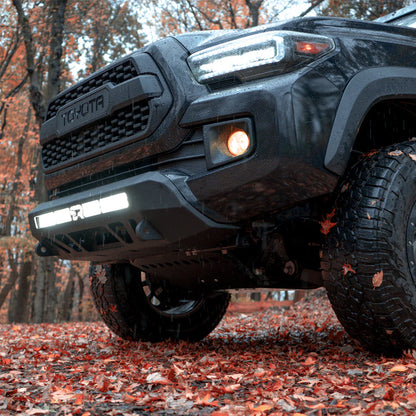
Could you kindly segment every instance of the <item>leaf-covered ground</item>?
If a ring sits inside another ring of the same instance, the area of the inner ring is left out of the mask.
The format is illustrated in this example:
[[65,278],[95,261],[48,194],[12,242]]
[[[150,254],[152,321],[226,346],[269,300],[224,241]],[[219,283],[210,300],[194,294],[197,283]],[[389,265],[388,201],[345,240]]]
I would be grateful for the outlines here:
[[0,415],[7,415],[181,415],[328,415],[363,414],[410,415],[416,413],[416,360],[411,352],[395,360],[369,354],[358,347],[345,333],[333,314],[325,297],[320,297],[309,301],[297,303],[286,311],[272,309],[251,313],[228,313],[218,328],[206,339],[196,344],[185,343],[137,344],[123,341],[112,335],[102,323],[83,323],[32,325],[0,325]]

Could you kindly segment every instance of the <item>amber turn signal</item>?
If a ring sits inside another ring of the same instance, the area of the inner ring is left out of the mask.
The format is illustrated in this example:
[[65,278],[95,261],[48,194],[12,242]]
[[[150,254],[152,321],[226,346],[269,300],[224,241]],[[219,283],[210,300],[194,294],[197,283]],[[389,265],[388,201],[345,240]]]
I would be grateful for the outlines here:
[[301,41],[297,41],[299,42],[296,42],[296,50],[297,52],[311,55],[318,55],[323,52],[327,51],[332,46],[328,43],[310,42]]
[[232,156],[240,156],[244,154],[248,150],[250,146],[250,139],[248,135],[245,131],[241,130],[237,130],[232,132],[228,138],[227,145],[228,150]]

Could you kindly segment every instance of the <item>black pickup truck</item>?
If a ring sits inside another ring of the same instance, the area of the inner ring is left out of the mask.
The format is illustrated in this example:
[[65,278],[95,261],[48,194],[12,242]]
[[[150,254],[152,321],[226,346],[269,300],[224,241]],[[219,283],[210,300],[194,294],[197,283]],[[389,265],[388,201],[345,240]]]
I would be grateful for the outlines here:
[[391,355],[416,346],[416,31],[416,5],[374,22],[319,17],[296,19],[243,30],[208,31],[173,36],[151,44],[115,62],[65,90],[50,102],[40,136],[42,162],[49,199],[29,214],[31,231],[38,240],[37,255],[91,261],[91,288],[97,307],[107,325],[119,336],[132,340],[201,339],[214,329],[227,309],[231,290],[246,288],[314,288],[325,286],[336,313],[347,331],[369,349]]

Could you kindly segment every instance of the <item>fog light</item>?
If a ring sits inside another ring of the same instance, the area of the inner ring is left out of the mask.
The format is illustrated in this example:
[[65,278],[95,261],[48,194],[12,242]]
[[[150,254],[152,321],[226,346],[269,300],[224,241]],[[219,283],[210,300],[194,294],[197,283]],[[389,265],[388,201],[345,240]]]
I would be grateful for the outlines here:
[[251,119],[247,118],[237,119],[210,124],[203,126],[204,145],[206,158],[207,168],[210,169],[229,163],[234,163],[244,158],[248,157],[253,153],[255,145],[255,138]]
[[231,155],[235,156],[239,156],[244,154],[248,149],[250,145],[250,139],[248,135],[245,131],[241,130],[237,130],[232,133],[229,137],[227,143],[227,148]]

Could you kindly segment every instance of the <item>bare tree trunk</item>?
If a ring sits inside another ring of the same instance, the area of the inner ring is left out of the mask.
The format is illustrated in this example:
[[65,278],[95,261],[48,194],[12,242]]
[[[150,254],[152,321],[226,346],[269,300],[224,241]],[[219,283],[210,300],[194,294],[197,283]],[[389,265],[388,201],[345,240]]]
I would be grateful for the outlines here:
[[306,290],[296,290],[294,296],[294,303],[295,303],[301,300],[306,296],[307,292]]
[[[32,29],[29,21],[29,17],[26,13],[21,0],[11,0],[18,14],[18,22],[23,36],[26,52],[26,68],[29,78],[30,101],[35,113],[37,121],[40,127],[44,119],[46,108],[46,103],[59,92],[62,63],[64,29],[67,0],[50,0],[48,4],[50,21],[50,27],[48,65],[48,74],[46,90],[46,95],[42,87],[42,81],[44,74],[42,67],[35,62],[35,55],[36,47],[33,41]],[[37,262],[37,274],[34,282],[35,286],[33,312],[33,322],[42,322],[46,320],[55,321],[57,308],[56,281],[54,266],[54,260],[50,258],[39,258]],[[47,195],[44,188],[44,179],[39,158],[37,170],[37,181],[34,185],[35,197],[38,202],[47,201]]]
[[27,139],[28,133],[30,126],[30,121],[32,116],[32,112],[30,106],[27,111],[26,120],[26,124],[23,131],[18,143],[15,177],[11,190],[10,194],[10,198],[8,211],[5,223],[4,231],[4,235],[11,236],[12,223],[15,216],[16,208],[16,199],[18,195],[18,191],[20,183],[23,159],[23,150],[25,143]]
[[69,275],[67,283],[62,298],[61,305],[62,305],[58,315],[60,321],[70,321],[71,319],[72,312],[74,300],[75,282],[75,273],[74,269],[71,264],[69,271]]
[[35,59],[35,47],[33,40],[32,31],[29,22],[29,18],[26,14],[21,0],[11,0],[17,12],[19,25],[22,31],[26,52],[25,56],[26,58],[26,69],[29,76],[30,87],[29,88],[31,104],[35,111],[37,121],[40,125],[43,120],[45,112],[45,104],[43,95],[41,89],[41,81],[40,83],[41,75],[36,68]]
[[48,65],[48,72],[47,89],[45,98],[45,102],[47,102],[57,95],[60,91],[61,83],[61,73],[63,49],[63,39],[65,19],[65,15],[67,0],[50,0],[49,7],[50,8],[49,13],[52,19],[51,30],[50,49],[50,53]]
[[84,308],[85,310],[82,300],[83,300],[85,287],[83,277],[78,273],[77,272],[78,281],[78,285],[79,291],[77,300],[78,304],[77,306],[78,316],[78,320],[86,321],[86,316],[84,316]]
[[16,283],[16,282],[18,278],[18,274],[17,263],[13,257],[11,251],[7,250],[9,266],[10,266],[11,270],[9,277],[6,283],[3,287],[0,293],[0,308],[1,308],[5,301],[8,295]]
[[46,280],[46,269],[45,258],[38,258],[37,267],[37,271],[34,282],[35,291],[34,292],[33,308],[32,321],[36,323],[40,323],[45,321],[44,307],[46,296],[46,286],[45,288]]
[[25,261],[20,265],[18,282],[18,286],[11,299],[8,313],[9,321],[10,322],[24,323],[29,321],[29,299],[31,284],[29,278],[33,271],[33,260],[32,259]]
[[250,295],[250,299],[254,301],[260,301],[261,299],[261,293],[259,292],[252,292]]
[[249,10],[250,18],[251,18],[248,26],[252,27],[257,26],[259,25],[259,21],[260,13],[259,11],[264,1],[265,0],[259,0],[255,1],[251,0],[245,0],[247,6]]
[[49,257],[45,258],[46,272],[46,292],[45,303],[44,308],[46,317],[45,320],[47,322],[57,322],[58,306],[58,300],[56,283],[56,279],[55,264],[56,262],[54,258]]

